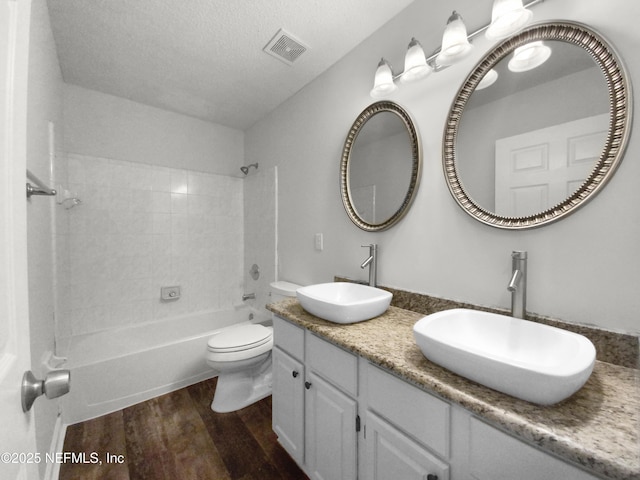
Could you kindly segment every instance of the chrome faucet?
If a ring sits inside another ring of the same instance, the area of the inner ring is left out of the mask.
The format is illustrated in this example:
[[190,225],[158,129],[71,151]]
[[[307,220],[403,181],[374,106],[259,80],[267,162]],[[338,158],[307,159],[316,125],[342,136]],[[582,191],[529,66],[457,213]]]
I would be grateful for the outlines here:
[[511,255],[512,257],[512,276],[507,288],[511,293],[511,316],[518,318],[525,318],[526,312],[526,298],[527,276],[527,251],[513,251]]
[[368,266],[369,266],[369,285],[375,287],[377,283],[377,244],[366,244],[361,247],[369,247],[369,256],[361,265],[362,270]]

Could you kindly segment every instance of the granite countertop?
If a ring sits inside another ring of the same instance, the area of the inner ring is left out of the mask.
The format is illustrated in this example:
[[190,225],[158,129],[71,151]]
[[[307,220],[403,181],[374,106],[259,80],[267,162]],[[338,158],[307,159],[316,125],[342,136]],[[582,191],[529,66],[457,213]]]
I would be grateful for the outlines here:
[[349,325],[340,325],[320,319],[304,311],[296,299],[290,299],[266,306],[270,311],[321,336],[329,341],[361,356],[393,373],[462,407],[542,449],[578,464],[605,478],[629,480],[640,480],[640,370],[597,361],[592,374],[584,387],[567,400],[552,406],[540,406],[500,393],[459,376],[427,360],[414,342],[412,326],[424,315],[392,306],[385,314],[368,321]]

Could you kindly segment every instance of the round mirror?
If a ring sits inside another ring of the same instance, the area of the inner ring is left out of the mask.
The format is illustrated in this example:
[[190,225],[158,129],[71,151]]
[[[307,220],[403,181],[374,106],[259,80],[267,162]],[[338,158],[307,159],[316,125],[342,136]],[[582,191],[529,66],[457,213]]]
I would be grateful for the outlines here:
[[419,183],[421,164],[421,152],[416,128],[408,113],[396,103],[382,100],[367,107],[354,122],[345,141],[341,164],[341,192],[344,207],[350,219],[360,228],[367,231],[380,231],[391,227],[405,215],[414,197]]
[[557,22],[533,26],[496,46],[476,67],[466,79],[451,108],[444,134],[444,167],[447,183],[454,198],[466,212],[481,222],[499,228],[518,229],[535,227],[557,220],[574,211],[597,193],[611,176],[621,160],[631,126],[631,92],[621,64],[608,44],[597,34],[583,25]]

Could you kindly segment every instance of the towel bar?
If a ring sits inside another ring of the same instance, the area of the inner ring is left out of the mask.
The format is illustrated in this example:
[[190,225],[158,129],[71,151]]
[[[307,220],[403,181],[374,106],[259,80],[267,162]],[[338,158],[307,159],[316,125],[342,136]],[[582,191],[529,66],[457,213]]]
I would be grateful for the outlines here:
[[56,196],[56,190],[49,188],[37,177],[31,172],[27,168],[26,175],[29,180],[35,184],[35,186],[31,185],[31,183],[26,182],[26,191],[27,199],[34,195]]

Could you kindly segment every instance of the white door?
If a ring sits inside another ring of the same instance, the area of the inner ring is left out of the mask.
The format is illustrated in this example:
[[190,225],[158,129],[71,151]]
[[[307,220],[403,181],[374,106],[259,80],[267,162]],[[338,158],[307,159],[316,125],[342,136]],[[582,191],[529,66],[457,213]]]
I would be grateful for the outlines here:
[[31,7],[31,0],[0,0],[0,425],[0,479],[38,479],[37,462],[46,459],[38,459],[35,453],[35,438],[33,414],[22,412],[20,391],[23,373],[30,368],[30,353],[28,304],[26,213],[26,121],[28,49]]
[[495,211],[500,215],[515,217],[530,215],[550,208],[570,196],[586,179],[598,160],[606,139],[608,124],[608,113],[585,118],[502,139],[496,140],[495,177]]

